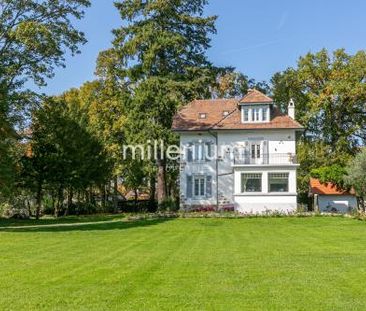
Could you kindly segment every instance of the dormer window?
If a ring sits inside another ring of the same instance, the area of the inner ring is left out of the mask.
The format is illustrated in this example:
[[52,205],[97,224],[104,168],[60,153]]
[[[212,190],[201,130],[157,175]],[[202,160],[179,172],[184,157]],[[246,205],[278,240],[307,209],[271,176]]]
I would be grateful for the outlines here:
[[261,118],[263,116],[262,109],[260,108],[253,108],[252,111],[252,120],[255,122],[262,121]]
[[207,117],[207,113],[199,113],[199,119],[206,119]]
[[251,123],[270,122],[271,116],[271,108],[273,104],[273,100],[269,97],[259,91],[254,89],[250,89],[247,94],[240,100],[239,105],[241,106],[241,110],[242,116],[241,114],[242,123]]
[[244,107],[242,108],[243,110],[243,122],[249,122],[249,108]]
[[270,106],[268,105],[243,105],[241,109],[242,109],[242,122],[245,123],[251,123],[268,122],[270,119]]

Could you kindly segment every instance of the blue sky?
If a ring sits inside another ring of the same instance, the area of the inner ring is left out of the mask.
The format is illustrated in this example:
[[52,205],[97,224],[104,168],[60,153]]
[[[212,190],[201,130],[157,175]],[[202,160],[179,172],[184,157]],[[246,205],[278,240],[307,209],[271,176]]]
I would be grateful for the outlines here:
[[[218,15],[217,27],[218,33],[213,37],[212,47],[208,52],[209,59],[216,65],[231,65],[249,76],[259,80],[269,80],[274,73],[296,64],[298,57],[310,51],[317,51],[324,47],[330,50],[344,48],[350,53],[366,48],[366,0],[350,0],[346,1],[336,0],[276,0],[255,0],[250,1],[242,0],[211,0],[206,9],[207,15]],[[113,0],[92,0],[92,7],[87,9],[85,18],[76,25],[87,34],[88,43],[81,48],[82,54],[75,57],[67,57],[66,68],[57,70],[55,78],[49,81],[47,87],[41,90],[48,94],[58,94],[72,87],[77,87],[86,81],[94,78],[95,61],[99,52],[111,46],[112,35],[111,30],[119,26],[121,22],[117,11],[113,5]]]

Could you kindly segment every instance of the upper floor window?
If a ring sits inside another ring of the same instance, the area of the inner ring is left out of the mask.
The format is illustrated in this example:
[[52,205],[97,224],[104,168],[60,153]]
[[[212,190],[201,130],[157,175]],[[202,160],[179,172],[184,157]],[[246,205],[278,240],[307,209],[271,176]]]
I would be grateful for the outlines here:
[[262,112],[262,108],[253,108],[252,111],[252,121],[261,121]]
[[261,156],[261,144],[260,144],[255,143],[251,145],[251,158],[253,159],[262,157]]
[[198,141],[200,142],[195,142],[190,144],[187,149],[187,161],[190,162],[194,162],[209,161],[213,159],[214,152],[214,148],[213,144],[209,141]]
[[250,107],[242,107],[242,121],[243,123],[250,122],[265,122],[269,121],[269,113],[270,109],[269,106],[254,106]]
[[244,122],[248,122],[249,120],[249,109],[247,108],[243,108],[243,120]]

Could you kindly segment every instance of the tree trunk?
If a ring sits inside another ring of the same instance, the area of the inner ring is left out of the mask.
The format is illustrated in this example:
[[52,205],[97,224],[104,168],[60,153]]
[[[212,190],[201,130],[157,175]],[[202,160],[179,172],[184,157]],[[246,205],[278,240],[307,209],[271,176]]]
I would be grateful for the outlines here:
[[57,198],[57,202],[55,214],[57,214],[57,218],[58,216],[60,211],[63,205],[63,188],[61,185],[58,190]]
[[150,191],[149,196],[150,194],[149,200],[152,202],[154,202],[156,198],[156,180],[155,176],[151,176],[150,181],[150,186],[149,184]]
[[56,202],[56,197],[54,191],[51,192],[52,200],[52,207],[55,219],[56,218],[58,217],[58,212]]
[[358,209],[362,211],[363,212],[365,212],[365,205],[364,198],[360,196],[358,199]]
[[113,205],[114,213],[117,213],[118,209],[118,178],[116,175],[114,178],[113,193],[114,191],[113,200]]
[[31,207],[29,200],[25,201],[27,202],[27,206],[29,215],[30,218],[32,216],[32,212]]
[[42,181],[39,181],[38,184],[36,198],[36,219],[38,220],[40,216],[41,207],[42,201]]
[[72,204],[73,198],[73,190],[74,189],[70,188],[68,193],[67,202],[66,208],[65,211],[64,216],[67,216],[69,213],[70,208]]
[[103,185],[102,190],[102,203],[103,211],[105,211],[106,207],[106,185]]
[[157,180],[157,199],[159,204],[163,202],[165,200],[166,196],[166,191],[165,172],[165,161],[163,160],[158,160],[157,163],[158,167]]

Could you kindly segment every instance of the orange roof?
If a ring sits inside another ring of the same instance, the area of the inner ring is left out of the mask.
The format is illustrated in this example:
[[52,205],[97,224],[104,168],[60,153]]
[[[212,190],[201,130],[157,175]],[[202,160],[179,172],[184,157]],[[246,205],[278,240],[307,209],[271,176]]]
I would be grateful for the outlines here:
[[240,101],[241,105],[243,103],[272,103],[273,101],[272,99],[259,91],[255,89],[249,89],[248,92]]
[[[269,122],[253,123],[242,123],[241,118],[241,114],[239,102],[237,99],[215,99],[211,100],[195,100],[178,111],[173,120],[173,130],[178,131],[195,131],[212,129],[217,130],[237,129],[240,130],[263,129],[302,129],[303,127],[297,122],[287,115],[280,112],[278,108],[273,107],[271,114],[271,119]],[[200,118],[200,114],[204,114],[206,114],[206,118]],[[226,115],[223,113],[229,113]]]
[[341,189],[332,183],[321,183],[320,180],[319,180],[315,178],[311,178],[310,181],[311,194],[328,195],[354,195],[355,193],[353,189],[349,191],[342,189]]

